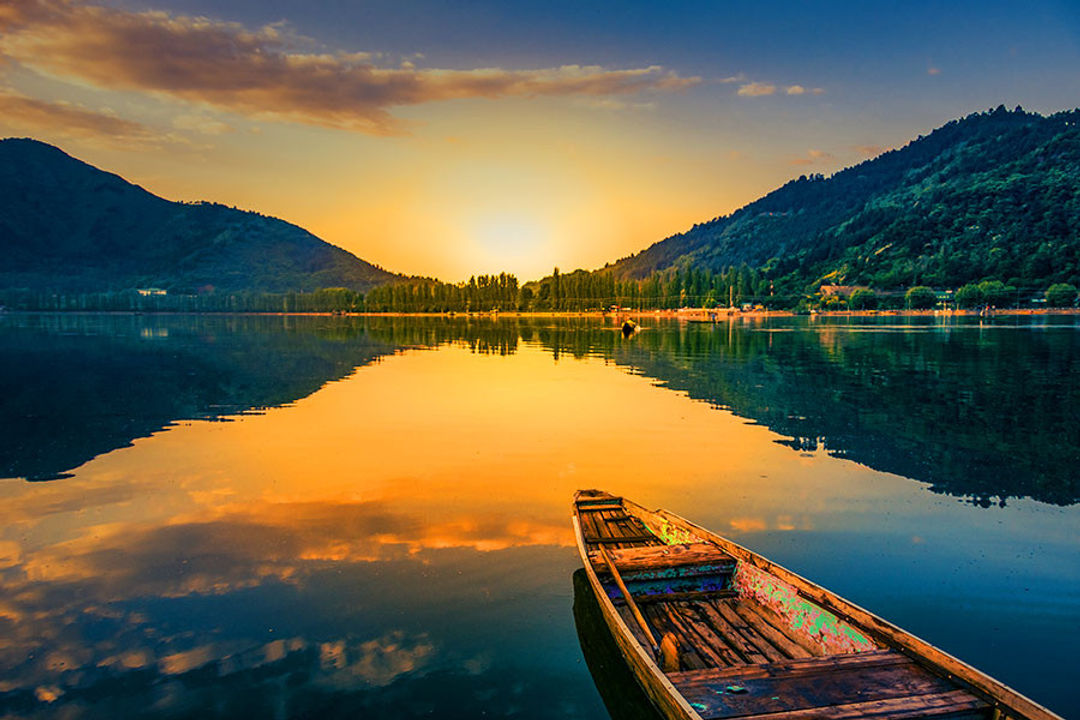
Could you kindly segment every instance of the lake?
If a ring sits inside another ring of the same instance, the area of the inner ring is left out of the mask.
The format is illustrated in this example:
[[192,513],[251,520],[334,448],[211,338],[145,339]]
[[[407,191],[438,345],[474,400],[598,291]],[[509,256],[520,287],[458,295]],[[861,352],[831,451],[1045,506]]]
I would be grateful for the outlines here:
[[1080,640],[1080,324],[1076,318],[788,318],[698,325],[645,317],[642,331],[625,339],[612,319],[401,318],[6,314],[0,320],[0,717],[126,717],[605,718],[609,715],[582,655],[573,608],[577,557],[569,520],[573,491],[595,487],[673,511],[751,548],[917,634],[1066,716],[1080,717],[1076,653]]

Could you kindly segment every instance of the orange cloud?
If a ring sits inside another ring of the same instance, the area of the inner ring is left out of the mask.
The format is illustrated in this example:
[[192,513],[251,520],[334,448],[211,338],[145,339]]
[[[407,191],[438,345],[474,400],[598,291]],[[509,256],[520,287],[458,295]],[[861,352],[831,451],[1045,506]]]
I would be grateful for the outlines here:
[[0,52],[42,72],[82,79],[102,88],[144,91],[209,105],[240,114],[385,135],[402,133],[402,124],[388,112],[390,108],[452,99],[551,96],[602,96],[687,88],[701,81],[696,77],[685,78],[656,66],[619,70],[574,65],[530,70],[487,68],[468,70],[417,69],[411,61],[394,68],[377,67],[368,53],[304,54],[288,49],[298,41],[273,24],[254,31],[237,24],[156,12],[135,12],[62,0],[19,0],[0,9]]
[[[439,523],[429,523],[420,516],[400,514],[379,503],[303,501],[224,505],[216,518],[177,517],[163,527],[135,522],[92,526],[86,534],[26,555],[19,546],[0,546],[10,564],[19,566],[24,577],[31,582],[101,582],[104,593],[119,585],[138,587],[140,592],[168,597],[227,592],[260,584],[270,577],[286,582],[300,574],[306,564],[322,561],[371,562],[401,559],[429,549],[468,548],[483,552],[538,545],[570,547],[572,534],[561,517],[557,523],[520,517],[452,516]],[[165,570],[179,547],[192,558],[181,575]],[[108,594],[97,599],[108,603]]]
[[821,162],[826,162],[833,159],[833,155],[824,151],[810,148],[804,156],[799,156],[791,159],[790,164],[795,165],[809,165]]
[[87,109],[77,105],[61,102],[50,102],[29,97],[9,89],[0,89],[0,126],[11,129],[55,132],[71,137],[86,137],[105,138],[112,142],[121,143],[129,146],[133,143],[151,143],[154,139],[154,133],[147,127],[139,123]]
[[774,84],[756,82],[753,82],[742,85],[736,93],[740,96],[753,97],[773,95],[777,89]]

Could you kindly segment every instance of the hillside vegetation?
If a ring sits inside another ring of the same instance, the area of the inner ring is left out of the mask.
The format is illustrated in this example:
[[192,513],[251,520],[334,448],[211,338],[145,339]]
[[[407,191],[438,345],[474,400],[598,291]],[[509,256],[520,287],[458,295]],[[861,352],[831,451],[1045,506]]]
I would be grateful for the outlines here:
[[643,279],[657,271],[692,268],[716,273],[744,266],[759,273],[776,294],[799,294],[825,283],[868,286],[885,291],[917,285],[951,288],[991,279],[1016,287],[1045,288],[1055,283],[1080,284],[1080,110],[1047,116],[1000,107],[952,122],[893,151],[829,176],[802,176],[737,211],[696,226],[604,268],[618,279]]

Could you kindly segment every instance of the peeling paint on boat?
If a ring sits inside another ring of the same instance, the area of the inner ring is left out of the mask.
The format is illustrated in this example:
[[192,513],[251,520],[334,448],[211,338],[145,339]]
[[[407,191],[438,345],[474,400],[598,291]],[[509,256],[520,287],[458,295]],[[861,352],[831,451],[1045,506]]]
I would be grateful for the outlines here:
[[819,645],[828,654],[852,653],[875,649],[875,645],[861,633],[832,613],[801,597],[795,588],[773,576],[745,562],[740,562],[736,569],[733,586],[742,596],[752,598],[776,612],[787,621],[792,629]]
[[652,528],[664,543],[670,545],[683,544],[687,544],[695,542],[700,542],[702,538],[699,538],[688,530],[674,525],[665,519],[658,528]]

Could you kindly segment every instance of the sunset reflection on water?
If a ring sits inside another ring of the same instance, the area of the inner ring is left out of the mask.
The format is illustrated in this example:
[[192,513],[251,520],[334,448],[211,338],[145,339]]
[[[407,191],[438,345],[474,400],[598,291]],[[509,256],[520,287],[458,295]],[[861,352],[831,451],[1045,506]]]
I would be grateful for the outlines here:
[[[1077,512],[1020,499],[1008,508],[1009,555],[994,554],[1002,517],[927,491],[923,485],[818,451],[794,451],[769,429],[685,396],[601,356],[556,357],[542,342],[531,339],[508,354],[476,352],[465,342],[399,349],[292,403],[215,422],[187,420],[87,462],[70,478],[42,483],[0,482],[0,710],[27,717],[64,706],[81,715],[103,716],[143,707],[171,716],[213,707],[222,716],[238,705],[288,715],[319,708],[386,716],[527,708],[526,716],[551,717],[536,699],[556,697],[561,717],[602,717],[604,713],[577,650],[570,611],[570,573],[578,564],[569,523],[569,501],[576,488],[597,487],[674,511],[772,555],[857,601],[916,619],[973,589],[990,605],[1004,600],[1014,582],[1046,579],[1047,595],[1066,590],[1050,611],[1073,618],[1076,569],[1050,581],[1046,564],[1074,549]],[[960,651],[993,650],[966,635],[942,633]],[[1038,549],[1046,556],[1018,570],[1011,556]]]

